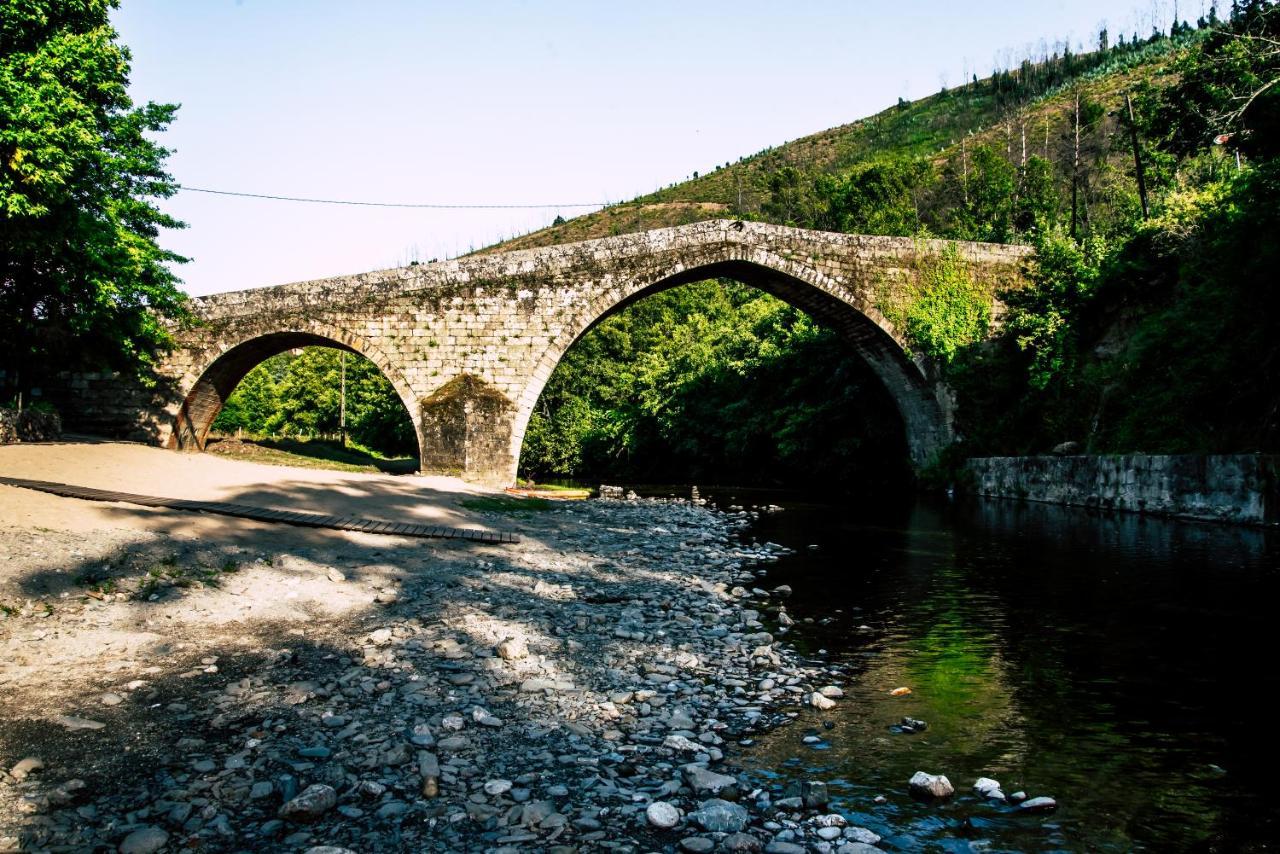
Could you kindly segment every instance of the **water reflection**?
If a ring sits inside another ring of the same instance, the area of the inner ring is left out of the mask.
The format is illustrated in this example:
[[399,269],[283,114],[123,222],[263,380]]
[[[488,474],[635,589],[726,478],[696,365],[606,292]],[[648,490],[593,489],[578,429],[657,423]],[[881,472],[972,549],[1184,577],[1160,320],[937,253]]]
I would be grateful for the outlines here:
[[[756,536],[793,546],[798,552],[771,569],[767,582],[794,587],[788,610],[799,621],[789,638],[810,651],[825,647],[847,676],[847,698],[831,713],[806,712],[795,725],[765,736],[747,761],[762,778],[818,777],[832,781],[842,812],[886,836],[886,846],[943,850],[1259,850],[1276,845],[1280,830],[1269,796],[1270,770],[1279,753],[1264,732],[1270,717],[1261,701],[1280,688],[1269,654],[1278,583],[1276,543],[1261,530],[1157,520],[1008,502],[959,505],[832,506],[780,501],[788,510],[761,520]],[[1043,818],[974,798],[968,789],[979,775],[1000,779],[1006,791],[1055,796],[1061,807]],[[916,770],[947,774],[963,796],[942,807],[917,804],[906,796],[905,780]],[[929,723],[922,734],[898,734],[890,730],[905,715]],[[806,732],[823,737],[816,746],[801,743]],[[890,690],[910,686],[909,696],[890,697]]]

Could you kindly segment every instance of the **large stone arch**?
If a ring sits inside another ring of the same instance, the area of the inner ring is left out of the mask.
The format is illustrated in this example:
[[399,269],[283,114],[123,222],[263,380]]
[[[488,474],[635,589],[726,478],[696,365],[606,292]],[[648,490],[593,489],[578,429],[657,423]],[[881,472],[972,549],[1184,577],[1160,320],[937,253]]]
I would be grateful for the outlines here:
[[269,331],[260,331],[219,341],[195,354],[190,368],[180,381],[181,400],[167,443],[170,448],[203,450],[212,424],[228,398],[248,372],[268,358],[291,349],[312,346],[327,347],[357,354],[371,361],[394,387],[414,426],[420,461],[422,457],[422,433],[416,410],[416,396],[395,364],[380,349],[364,338],[337,327],[313,322],[305,326],[287,326]]
[[893,399],[901,416],[907,448],[914,463],[925,463],[953,438],[947,394],[927,364],[910,358],[903,336],[871,302],[868,294],[853,292],[815,268],[791,258],[781,257],[758,247],[728,246],[690,267],[682,263],[662,271],[615,282],[580,307],[542,355],[516,402],[511,434],[512,465],[517,466],[527,426],[537,402],[555,368],[571,346],[595,325],[640,299],[680,285],[716,278],[732,279],[764,291],[792,305],[840,333],[873,370]]

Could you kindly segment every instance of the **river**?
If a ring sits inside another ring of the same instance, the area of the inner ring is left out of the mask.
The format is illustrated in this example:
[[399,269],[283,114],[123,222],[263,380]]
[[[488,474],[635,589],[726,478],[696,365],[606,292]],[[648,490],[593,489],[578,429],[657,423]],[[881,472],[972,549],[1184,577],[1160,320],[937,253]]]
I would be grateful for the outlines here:
[[[1013,502],[911,502],[814,503],[734,490],[703,490],[720,505],[778,503],[786,509],[762,517],[751,534],[796,549],[794,554],[768,567],[759,587],[792,586],[786,609],[797,622],[785,639],[843,671],[846,696],[831,712],[809,712],[743,748],[743,769],[778,796],[791,778],[829,782],[834,810],[884,836],[887,849],[948,851],[1133,850],[1272,850],[1280,838],[1280,818],[1271,789],[1280,752],[1271,735],[1272,703],[1280,685],[1273,649],[1280,589],[1280,538],[1260,530],[1117,515],[1103,517],[1072,509]],[[1049,815],[1033,815],[974,796],[971,784],[984,775],[1001,781],[1004,792],[1054,797],[1059,807]],[[917,770],[948,775],[958,796],[944,805],[916,803],[906,795],[908,777]],[[928,729],[912,735],[893,731],[904,716],[926,721]],[[889,692],[904,686],[912,693],[894,698]]]

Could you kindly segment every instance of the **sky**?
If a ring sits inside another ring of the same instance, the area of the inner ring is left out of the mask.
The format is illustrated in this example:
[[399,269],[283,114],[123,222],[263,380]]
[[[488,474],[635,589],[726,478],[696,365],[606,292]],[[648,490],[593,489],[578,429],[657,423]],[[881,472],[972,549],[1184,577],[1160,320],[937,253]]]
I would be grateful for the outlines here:
[[[1147,0],[1145,5],[1087,0],[918,0],[833,2],[722,0],[415,2],[384,0],[123,0],[112,21],[134,56],[130,90],[135,100],[181,103],[175,123],[162,136],[174,180],[189,187],[308,198],[424,204],[549,204],[535,210],[426,210],[316,205],[181,192],[161,205],[189,226],[163,235],[161,244],[193,259],[177,269],[189,294],[198,295],[379,269],[457,255],[589,210],[554,205],[619,202],[778,144],[878,112],[899,99],[924,97],[973,73],[984,76],[1011,50],[1015,57],[1042,40],[1092,45],[1103,21],[1112,31],[1150,31],[1152,18],[1167,16],[1173,0]],[[1182,18],[1199,15],[1198,0],[1181,0]]]

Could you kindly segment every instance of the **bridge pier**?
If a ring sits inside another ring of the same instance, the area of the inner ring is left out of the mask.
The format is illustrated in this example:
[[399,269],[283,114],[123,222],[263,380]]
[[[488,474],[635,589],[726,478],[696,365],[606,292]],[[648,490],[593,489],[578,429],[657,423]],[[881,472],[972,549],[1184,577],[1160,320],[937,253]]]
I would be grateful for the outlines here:
[[423,473],[451,475],[484,485],[505,487],[515,483],[517,462],[510,447],[515,408],[508,398],[495,388],[470,374],[463,374],[450,381],[419,403],[422,454],[421,469]]

